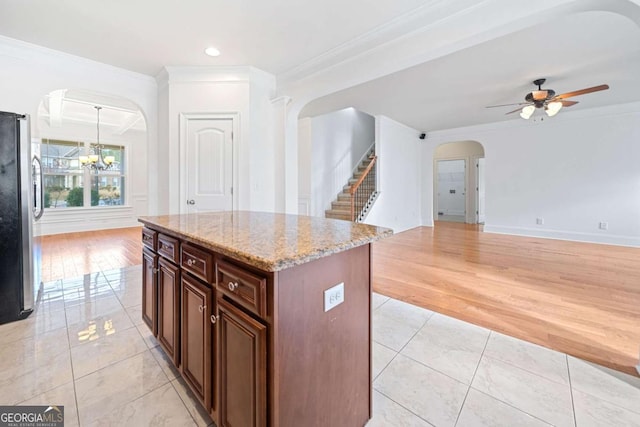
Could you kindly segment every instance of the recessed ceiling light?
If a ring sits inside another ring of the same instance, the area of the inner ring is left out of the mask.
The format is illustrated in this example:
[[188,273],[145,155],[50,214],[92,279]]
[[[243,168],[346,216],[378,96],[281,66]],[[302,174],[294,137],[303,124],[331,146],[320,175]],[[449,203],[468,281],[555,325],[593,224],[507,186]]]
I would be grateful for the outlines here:
[[213,47],[209,47],[205,49],[205,53],[210,56],[215,57],[219,56],[220,55],[220,51],[217,48]]

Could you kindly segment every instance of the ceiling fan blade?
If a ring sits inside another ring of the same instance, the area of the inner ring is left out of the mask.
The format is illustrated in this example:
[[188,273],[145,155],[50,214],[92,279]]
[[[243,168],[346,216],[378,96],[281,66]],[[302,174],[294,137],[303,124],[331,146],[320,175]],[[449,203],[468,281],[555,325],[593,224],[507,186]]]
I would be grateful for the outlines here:
[[578,103],[578,101],[564,100],[559,101],[562,103],[563,107],[569,107],[574,105]]
[[517,112],[522,111],[522,108],[517,108],[519,109],[516,109],[512,111],[505,113],[505,115],[507,115]]
[[529,105],[529,103],[512,103],[510,104],[505,104],[497,105],[487,106],[484,108],[490,108],[503,107],[507,106],[522,105]]
[[609,87],[606,83],[602,85],[596,86],[579,90],[558,95],[553,98],[554,100],[561,99],[566,99],[572,97],[586,94],[590,93],[609,89]]

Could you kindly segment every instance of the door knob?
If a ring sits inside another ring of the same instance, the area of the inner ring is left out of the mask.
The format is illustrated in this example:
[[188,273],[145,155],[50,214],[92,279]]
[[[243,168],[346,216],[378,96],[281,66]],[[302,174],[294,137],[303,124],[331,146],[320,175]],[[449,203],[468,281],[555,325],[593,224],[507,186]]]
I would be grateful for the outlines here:
[[187,204],[191,205],[195,205],[195,200],[191,199],[189,200],[187,200]]

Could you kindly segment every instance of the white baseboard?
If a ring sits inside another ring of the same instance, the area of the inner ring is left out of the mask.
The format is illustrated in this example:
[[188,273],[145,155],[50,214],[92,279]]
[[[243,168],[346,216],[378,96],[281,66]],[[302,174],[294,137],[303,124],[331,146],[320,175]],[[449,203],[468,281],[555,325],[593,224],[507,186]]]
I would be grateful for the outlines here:
[[640,247],[640,237],[626,236],[595,233],[586,233],[557,230],[495,225],[485,224],[483,228],[484,232],[492,233],[533,237],[554,239],[584,242],[624,246],[635,247]]
[[46,210],[42,218],[38,223],[39,235],[47,235],[76,232],[82,232],[109,229],[142,226],[137,220],[133,207],[113,207],[102,209],[74,209]]

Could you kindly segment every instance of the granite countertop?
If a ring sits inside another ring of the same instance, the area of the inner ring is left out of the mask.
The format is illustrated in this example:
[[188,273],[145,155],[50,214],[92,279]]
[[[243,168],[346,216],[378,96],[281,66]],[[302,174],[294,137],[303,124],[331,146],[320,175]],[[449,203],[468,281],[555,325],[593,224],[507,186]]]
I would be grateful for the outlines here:
[[305,216],[243,211],[227,211],[195,214],[139,217],[139,221],[153,229],[182,237],[193,243],[255,266],[265,271],[278,271],[372,242],[391,235],[391,229],[339,220]]

